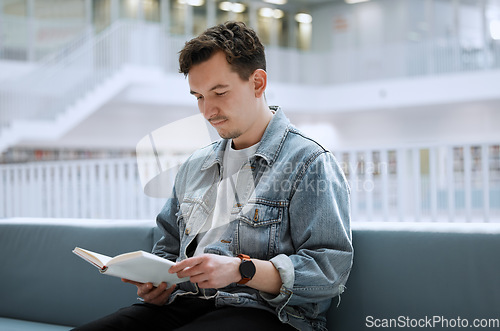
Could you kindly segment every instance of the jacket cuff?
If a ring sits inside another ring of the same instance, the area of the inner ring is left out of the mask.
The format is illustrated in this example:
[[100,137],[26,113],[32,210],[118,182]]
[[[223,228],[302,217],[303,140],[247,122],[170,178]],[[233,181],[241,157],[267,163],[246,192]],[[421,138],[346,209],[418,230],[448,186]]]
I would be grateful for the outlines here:
[[291,259],[287,255],[281,254],[271,259],[270,261],[278,271],[280,275],[282,281],[282,285],[280,289],[280,293],[277,295],[275,295],[263,292],[260,292],[261,297],[265,299],[271,306],[277,307],[281,306],[282,307],[289,301],[293,293],[292,290],[295,279],[294,266]]

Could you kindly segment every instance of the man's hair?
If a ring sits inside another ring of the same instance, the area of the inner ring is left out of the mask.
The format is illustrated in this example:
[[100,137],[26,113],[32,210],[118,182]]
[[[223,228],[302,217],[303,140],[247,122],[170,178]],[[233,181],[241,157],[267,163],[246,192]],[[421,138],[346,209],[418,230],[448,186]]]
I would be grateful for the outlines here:
[[197,37],[192,39],[186,43],[184,47],[179,53],[179,62],[180,68],[179,72],[187,76],[190,70],[194,65],[199,64],[207,60],[215,53],[219,51],[224,52],[225,56],[233,71],[239,74],[242,80],[248,80],[253,72],[258,69],[266,70],[266,64],[264,48],[257,35],[254,30],[248,27],[243,22],[234,22],[230,21],[210,28]]

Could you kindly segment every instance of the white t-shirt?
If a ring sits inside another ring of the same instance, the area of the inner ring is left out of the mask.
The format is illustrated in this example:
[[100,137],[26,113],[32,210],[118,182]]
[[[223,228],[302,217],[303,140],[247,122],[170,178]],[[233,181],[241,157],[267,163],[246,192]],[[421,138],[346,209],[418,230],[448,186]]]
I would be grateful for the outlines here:
[[[236,150],[232,148],[232,140],[229,140],[227,144],[223,159],[223,170],[222,179],[219,183],[217,191],[217,198],[213,212],[208,217],[207,221],[196,238],[197,242],[197,247],[195,251],[194,256],[203,254],[206,246],[214,242],[218,241],[227,228],[230,221],[231,211],[235,202],[237,202],[235,188],[238,173],[245,163],[249,163],[249,158],[254,155],[258,147],[259,143],[244,149]],[[238,203],[245,203],[242,201],[238,201]],[[238,197],[240,200],[242,197]]]

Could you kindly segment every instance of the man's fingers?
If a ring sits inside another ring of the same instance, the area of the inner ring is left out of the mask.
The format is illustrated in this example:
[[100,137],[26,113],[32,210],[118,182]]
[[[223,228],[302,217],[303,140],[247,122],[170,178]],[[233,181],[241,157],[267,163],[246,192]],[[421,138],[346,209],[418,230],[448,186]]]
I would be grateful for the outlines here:
[[140,286],[144,284],[145,283],[142,283],[138,282],[123,278],[120,279],[123,281],[123,282],[132,284],[136,286]]
[[203,262],[203,256],[199,256],[197,257],[191,257],[176,263],[169,269],[169,273],[177,273],[180,271],[191,268]]
[[175,290],[176,286],[174,285],[169,288],[168,287],[167,283],[163,282],[156,287],[151,283],[141,283],[122,278],[121,280],[126,283],[129,283],[137,286],[137,295],[142,298],[145,302],[157,305],[164,305],[167,301],[171,293]]
[[196,276],[201,275],[205,273],[203,269],[202,269],[200,265],[196,265],[196,266],[186,268],[178,272],[177,275],[180,278],[188,277],[190,278]]
[[156,289],[153,285],[152,283],[145,283],[137,286],[138,288],[137,294],[141,297],[145,298],[144,297],[144,295],[146,295],[150,293],[155,291]]
[[174,290],[175,289],[175,285],[169,288],[167,288],[167,284],[163,283],[162,284],[153,290],[142,298],[146,301],[145,302],[157,305],[164,305],[167,301],[170,295]]

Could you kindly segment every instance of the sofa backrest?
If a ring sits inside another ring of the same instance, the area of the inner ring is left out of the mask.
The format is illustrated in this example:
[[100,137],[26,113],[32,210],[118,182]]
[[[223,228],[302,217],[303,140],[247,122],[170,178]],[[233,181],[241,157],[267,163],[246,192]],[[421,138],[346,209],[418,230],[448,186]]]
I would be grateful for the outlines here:
[[111,256],[135,250],[151,251],[154,242],[158,239],[154,221],[143,221],[123,220],[119,221],[103,220],[53,219],[8,219],[0,221],[0,291],[2,298],[0,302],[0,316],[56,324],[74,326],[84,323],[136,302],[137,295],[135,286],[123,283],[118,278],[101,275],[98,269],[72,253],[73,248],[77,246]]
[[337,298],[332,305],[328,322],[329,330],[347,331],[354,330],[372,330],[390,323],[399,329],[403,326],[414,328],[417,322],[421,327],[416,329],[457,329],[460,323],[467,323],[471,327],[475,321],[484,325],[489,322],[491,329],[499,329],[493,327],[500,319],[500,224],[418,223],[353,223],[354,265],[337,309]]
[[[500,299],[500,224],[353,223],[354,264],[339,306],[334,298],[328,317],[328,330],[345,331],[369,330],[388,322],[421,323],[429,319],[440,318],[449,324],[466,320],[469,325],[476,319],[499,319]],[[136,288],[113,277],[101,275],[98,270],[72,253],[73,247],[78,246],[111,256],[135,250],[150,251],[159,234],[154,221],[51,219],[0,219],[0,294],[0,316],[72,326],[90,321],[136,302]]]

